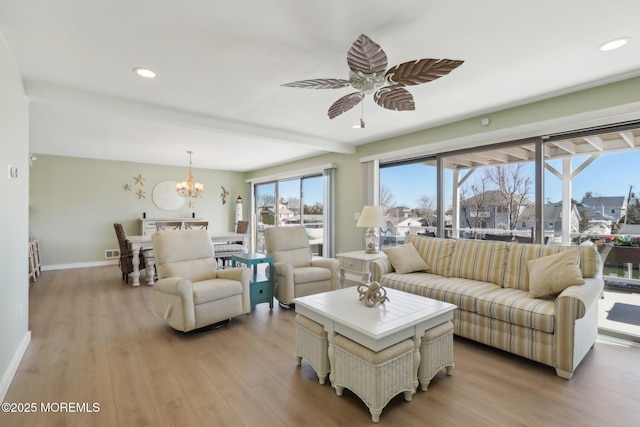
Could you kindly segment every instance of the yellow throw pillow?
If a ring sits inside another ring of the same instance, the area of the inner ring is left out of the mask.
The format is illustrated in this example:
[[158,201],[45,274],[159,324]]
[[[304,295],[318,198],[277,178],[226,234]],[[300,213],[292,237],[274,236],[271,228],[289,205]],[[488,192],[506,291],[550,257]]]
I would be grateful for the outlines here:
[[390,248],[384,249],[382,250],[387,256],[389,260],[396,272],[402,274],[420,271],[426,271],[429,267],[421,257],[413,244],[409,243]]
[[527,261],[527,266],[529,273],[529,297],[534,298],[556,294],[573,285],[581,285],[585,283],[579,267],[579,253],[577,249],[564,251],[554,255],[539,258]]

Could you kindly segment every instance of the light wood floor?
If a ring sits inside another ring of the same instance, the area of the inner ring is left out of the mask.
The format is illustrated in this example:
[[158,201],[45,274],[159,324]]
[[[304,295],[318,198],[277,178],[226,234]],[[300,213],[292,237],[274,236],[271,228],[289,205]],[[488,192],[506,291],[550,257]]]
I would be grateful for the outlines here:
[[[121,282],[117,266],[44,272],[35,284],[31,285],[30,325],[32,340],[4,402],[59,403],[63,402],[98,403],[100,411],[92,413],[48,413],[0,414],[0,426],[371,426],[370,414],[364,404],[349,391],[339,398],[328,384],[320,385],[307,361],[297,368],[294,355],[294,311],[277,307],[271,312],[266,304],[259,305],[251,314],[235,318],[225,327],[185,334],[172,331],[152,310],[152,287],[133,288]],[[640,426],[640,350],[599,341],[569,381],[556,377],[554,369],[456,337],[454,347],[456,367],[449,378],[441,370],[426,392],[418,391],[411,402],[405,402],[402,395],[395,397],[383,411],[380,426],[505,426],[528,425],[565,426]]]

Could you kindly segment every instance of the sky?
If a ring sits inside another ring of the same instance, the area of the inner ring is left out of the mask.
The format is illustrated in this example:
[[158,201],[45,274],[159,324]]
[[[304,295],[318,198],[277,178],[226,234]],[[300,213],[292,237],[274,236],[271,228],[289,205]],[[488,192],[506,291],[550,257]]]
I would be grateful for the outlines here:
[[[606,154],[599,157],[583,171],[574,178],[572,185],[572,197],[580,201],[589,190],[595,196],[628,196],[630,184],[640,193],[640,149],[621,153]],[[387,187],[394,196],[395,205],[403,205],[411,208],[417,206],[417,201],[420,196],[425,195],[436,201],[436,175],[435,168],[418,164],[381,169],[381,185]],[[550,173],[545,173],[545,201],[558,202],[562,200],[562,188],[561,181]],[[451,173],[446,175],[448,184],[445,197],[448,209],[451,204]],[[572,160],[573,169],[578,167],[587,157],[577,157]],[[554,162],[553,166],[561,172],[561,162]],[[528,168],[533,178],[533,164]],[[474,181],[472,176],[469,181]]]

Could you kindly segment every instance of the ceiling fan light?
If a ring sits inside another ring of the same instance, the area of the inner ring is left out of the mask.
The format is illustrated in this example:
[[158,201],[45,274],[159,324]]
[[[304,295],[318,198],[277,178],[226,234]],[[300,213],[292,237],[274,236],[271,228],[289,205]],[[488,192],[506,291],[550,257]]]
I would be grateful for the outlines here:
[[359,123],[352,125],[352,128],[357,129],[364,129],[365,127],[365,123],[361,117]]
[[623,38],[618,38],[607,42],[599,46],[599,50],[602,51],[609,51],[613,50],[618,49],[626,45],[630,38],[626,37],[621,37]]

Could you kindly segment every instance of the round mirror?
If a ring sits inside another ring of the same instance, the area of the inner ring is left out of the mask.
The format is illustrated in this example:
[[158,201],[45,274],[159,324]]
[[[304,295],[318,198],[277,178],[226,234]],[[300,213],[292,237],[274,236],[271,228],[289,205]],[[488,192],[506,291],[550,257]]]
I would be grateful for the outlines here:
[[172,210],[178,210],[184,205],[185,199],[176,193],[176,181],[163,181],[154,186],[152,194],[152,199],[155,205],[160,209],[169,211]]

